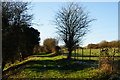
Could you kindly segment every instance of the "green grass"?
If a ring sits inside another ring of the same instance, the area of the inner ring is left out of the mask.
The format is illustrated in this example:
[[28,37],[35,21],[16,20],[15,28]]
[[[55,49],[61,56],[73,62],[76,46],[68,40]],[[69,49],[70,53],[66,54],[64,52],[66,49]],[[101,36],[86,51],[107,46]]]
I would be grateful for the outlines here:
[[[83,55],[82,53],[82,49],[77,49],[76,51],[72,51],[72,57],[74,58],[76,55],[77,57],[76,56],[77,59],[90,60],[99,60],[100,53],[100,49],[91,49],[91,55],[90,53],[90,49],[83,49]],[[115,53],[114,57],[115,55],[115,59],[118,59],[116,60],[120,59],[119,56],[120,58],[120,53]],[[112,56],[114,52],[114,48],[112,50],[111,48],[109,52],[110,56]],[[63,54],[66,55],[68,54],[68,51],[65,49],[64,48],[61,52],[65,53]],[[115,49],[116,49],[116,48],[115,47]],[[75,55],[75,53],[76,53],[76,54]]]
[[88,65],[87,64],[90,64],[96,66],[97,68],[97,61],[93,60],[89,61],[90,60],[85,60],[84,63],[88,63],[86,64],[78,64],[78,62],[82,62],[80,61],[69,60],[69,61],[65,59],[67,57],[65,56],[59,55],[43,54],[37,54],[30,56],[28,59],[19,63],[13,64],[15,65],[13,66],[18,65],[22,64],[23,65],[19,67],[25,66],[24,67],[20,69],[17,73],[10,75],[9,78],[39,78],[43,79],[50,78],[78,78],[82,80],[88,78],[88,79],[97,80],[101,79],[106,77],[106,75],[101,71]]
[[[84,50],[84,57],[81,57],[81,55],[80,48],[78,51],[77,49],[78,57],[75,58],[78,60],[67,60],[65,55],[67,55],[67,51],[66,50],[64,51],[65,53],[55,55],[53,54],[40,53],[30,56],[25,60],[21,62],[18,62],[18,61],[14,64],[8,66],[8,64],[7,64],[5,69],[3,70],[5,71],[9,70],[11,68],[16,72],[12,74],[7,78],[39,78],[43,79],[50,78],[79,78],[81,80],[85,79],[96,80],[104,80],[102,79],[107,78],[108,75],[106,74],[102,71],[98,69],[98,59],[99,59],[98,55],[99,50],[97,49],[93,49],[92,52],[91,58],[89,55],[89,49]],[[73,50],[72,58],[74,59],[75,54]],[[116,58],[116,60],[120,60],[120,58]],[[118,56],[120,56],[118,52],[117,55]],[[92,53],[96,53],[96,55],[94,54]],[[82,61],[83,59],[83,63],[81,63]],[[14,66],[19,66],[17,67]],[[15,67],[15,69],[13,68],[14,67]]]

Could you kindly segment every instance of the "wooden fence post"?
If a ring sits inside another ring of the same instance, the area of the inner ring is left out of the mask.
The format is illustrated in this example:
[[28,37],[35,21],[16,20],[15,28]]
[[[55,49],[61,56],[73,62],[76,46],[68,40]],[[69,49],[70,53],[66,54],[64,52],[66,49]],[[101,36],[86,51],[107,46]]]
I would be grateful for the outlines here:
[[82,62],[83,60],[83,52],[84,52],[82,47]]
[[74,49],[74,61],[76,58],[76,49]]
[[101,50],[100,48],[99,57],[98,59],[99,63],[98,67],[100,70],[101,62]]
[[112,72],[114,70],[114,66],[113,68],[114,64],[114,60],[115,50],[114,48],[114,52],[112,53],[114,53],[112,57]]
[[90,49],[90,53],[89,60],[91,60],[91,47]]
[[[78,52],[76,48],[76,59],[78,59]],[[78,48],[78,50],[79,50],[79,49]]]

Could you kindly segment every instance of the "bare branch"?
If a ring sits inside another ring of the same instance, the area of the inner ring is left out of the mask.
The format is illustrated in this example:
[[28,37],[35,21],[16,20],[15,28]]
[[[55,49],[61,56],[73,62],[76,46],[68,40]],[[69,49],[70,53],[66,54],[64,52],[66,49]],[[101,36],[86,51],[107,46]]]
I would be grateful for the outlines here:
[[82,7],[77,4],[72,3],[70,4],[66,7],[61,8],[61,10],[59,10],[57,14],[55,20],[55,22],[57,26],[56,30],[57,28],[58,32],[58,35],[61,37],[65,44],[68,49],[69,53],[70,55],[72,51],[77,45],[78,47],[81,41],[84,36],[85,35],[87,34],[89,27],[89,22],[90,24],[93,20],[94,19],[89,19],[88,13],[85,13]]

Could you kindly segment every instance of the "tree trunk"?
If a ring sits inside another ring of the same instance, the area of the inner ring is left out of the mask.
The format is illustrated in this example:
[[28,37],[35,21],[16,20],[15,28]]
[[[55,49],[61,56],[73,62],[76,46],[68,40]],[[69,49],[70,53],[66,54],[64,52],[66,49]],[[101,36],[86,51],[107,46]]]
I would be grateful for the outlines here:
[[13,65],[15,61],[14,56],[11,60],[11,62]]
[[72,54],[72,50],[68,50],[69,52],[67,58],[69,61],[71,58]]
[[3,61],[2,62],[2,72],[4,68],[6,63]]

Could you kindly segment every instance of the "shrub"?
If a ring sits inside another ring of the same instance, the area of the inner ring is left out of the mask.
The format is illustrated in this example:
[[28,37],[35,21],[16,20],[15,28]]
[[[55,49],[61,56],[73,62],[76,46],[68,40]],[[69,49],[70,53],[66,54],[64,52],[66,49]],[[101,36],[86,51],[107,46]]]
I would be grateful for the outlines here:
[[58,42],[57,40],[52,38],[49,38],[45,40],[44,41],[43,45],[44,43],[44,49],[46,53],[57,53],[58,51],[58,46],[57,48]]
[[[108,73],[108,72],[112,72],[113,71],[113,67],[114,67],[114,55],[115,55],[115,53],[113,53],[111,54],[112,51],[111,51],[111,49],[105,48],[100,51],[100,57],[99,57],[99,67],[102,70]],[[110,51],[111,51],[111,52]]]

